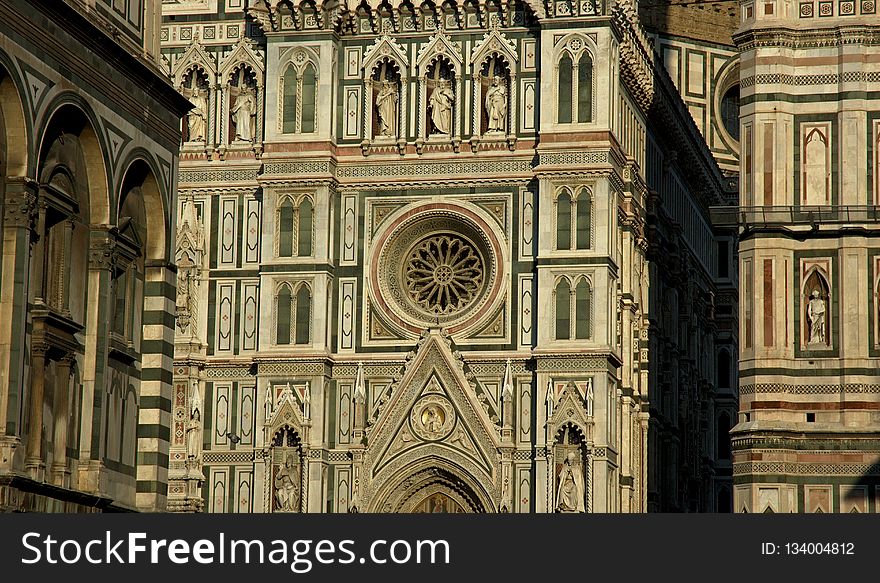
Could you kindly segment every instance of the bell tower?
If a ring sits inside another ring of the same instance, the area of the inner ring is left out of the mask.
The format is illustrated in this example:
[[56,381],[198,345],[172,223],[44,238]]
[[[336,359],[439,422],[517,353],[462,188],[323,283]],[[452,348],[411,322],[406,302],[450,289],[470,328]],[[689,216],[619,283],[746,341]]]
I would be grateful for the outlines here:
[[741,27],[733,36],[740,52],[741,134],[739,231],[740,321],[739,420],[733,431],[734,512],[872,512],[880,499],[880,473],[876,470],[880,452],[880,335],[878,331],[880,272],[878,149],[880,142],[880,72],[880,23],[875,0],[756,0],[741,3]]

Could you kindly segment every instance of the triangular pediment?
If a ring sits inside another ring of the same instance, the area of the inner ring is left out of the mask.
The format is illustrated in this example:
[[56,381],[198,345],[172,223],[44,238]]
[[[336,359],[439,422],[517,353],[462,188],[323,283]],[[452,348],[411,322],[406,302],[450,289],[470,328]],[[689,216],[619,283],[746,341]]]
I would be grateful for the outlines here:
[[404,48],[392,38],[386,34],[381,37],[376,39],[373,45],[368,48],[364,56],[363,67],[367,77],[371,76],[373,67],[382,59],[386,57],[396,61],[401,71],[405,74],[409,66],[409,62]]
[[194,68],[200,68],[208,75],[209,84],[212,83],[217,74],[217,70],[215,60],[204,48],[197,36],[181,57],[178,58],[174,66],[172,73],[174,80],[175,86],[181,87],[187,74]]
[[265,426],[267,438],[271,438],[281,427],[287,426],[295,430],[302,439],[304,418],[302,406],[306,388],[302,387],[292,388],[289,383],[285,385],[276,385],[269,387],[267,397],[267,417]]
[[593,424],[589,409],[593,406],[586,401],[585,397],[575,382],[570,382],[563,385],[558,393],[552,396],[548,400],[553,410],[547,424],[553,435],[558,428],[568,424],[572,424],[580,428],[585,436],[589,434],[589,429]]
[[440,57],[446,58],[455,68],[456,74],[460,74],[463,61],[459,48],[443,30],[438,30],[432,38],[424,45],[419,50],[417,59],[418,75],[426,74],[426,68],[435,58]]
[[373,477],[401,459],[415,459],[423,452],[427,455],[436,455],[440,452],[478,469],[486,475],[493,476],[497,449],[500,444],[496,425],[489,418],[477,399],[464,370],[464,364],[451,349],[450,341],[438,331],[431,331],[421,340],[415,353],[405,366],[405,371],[375,423],[368,431],[368,447],[367,458],[371,461]]
[[503,56],[511,66],[518,61],[517,56],[516,44],[511,40],[506,38],[503,33],[496,28],[491,30],[485,34],[483,38],[475,43],[471,59],[471,63],[479,67],[485,59],[492,55]]
[[256,50],[250,41],[245,37],[241,37],[231,53],[224,59],[219,71],[221,78],[228,82],[230,76],[238,67],[242,63],[247,64],[254,71],[256,82],[258,87],[262,86],[264,78],[263,58]]

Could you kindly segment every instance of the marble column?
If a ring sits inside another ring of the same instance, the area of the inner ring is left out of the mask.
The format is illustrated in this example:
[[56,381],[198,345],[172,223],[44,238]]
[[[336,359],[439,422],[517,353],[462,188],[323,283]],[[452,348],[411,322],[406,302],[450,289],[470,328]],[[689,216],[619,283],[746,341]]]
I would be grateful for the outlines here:
[[68,487],[70,472],[68,468],[67,457],[68,430],[70,403],[70,380],[75,360],[73,355],[67,355],[57,363],[57,375],[53,407],[54,412],[53,455],[53,461],[51,469],[51,481],[55,486]]
[[42,481],[45,467],[41,451],[42,447],[43,406],[47,345],[43,343],[34,343],[31,352],[31,387],[26,457],[26,468],[30,476],[35,480]]

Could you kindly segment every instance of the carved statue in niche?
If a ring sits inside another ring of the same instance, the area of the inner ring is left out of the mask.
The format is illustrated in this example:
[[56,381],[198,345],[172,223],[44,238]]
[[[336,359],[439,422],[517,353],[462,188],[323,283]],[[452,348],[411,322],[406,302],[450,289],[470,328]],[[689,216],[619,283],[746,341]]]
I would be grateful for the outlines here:
[[181,333],[185,333],[190,329],[194,335],[197,328],[198,302],[198,291],[200,283],[200,271],[204,242],[203,230],[192,198],[187,198],[184,205],[180,223],[178,227],[176,256],[178,268],[176,305],[177,309],[177,324]]
[[187,460],[193,460],[198,458],[201,448],[202,436],[201,429],[202,425],[201,416],[201,400],[199,394],[198,380],[193,380],[192,385],[190,401],[190,417],[187,423],[186,432]]
[[379,138],[392,138],[397,136],[399,90],[399,77],[395,64],[384,58],[379,66],[375,68],[371,79],[375,104],[375,122],[373,130],[373,136]]
[[232,115],[236,130],[236,139],[247,142],[253,142],[254,138],[254,132],[256,108],[256,100],[251,88],[245,87],[236,99],[232,111]]
[[274,477],[274,489],[276,505],[277,510],[285,512],[294,512],[298,511],[299,501],[299,478],[293,452],[291,452],[286,455],[283,465],[279,465]]
[[488,132],[506,132],[507,110],[507,90],[505,85],[500,77],[495,76],[486,94],[485,106],[488,119]]
[[821,293],[819,289],[814,289],[811,294],[807,309],[807,315],[810,325],[809,344],[826,344],[825,316],[826,310],[826,305],[825,300],[821,298]]
[[235,141],[253,142],[256,134],[256,112],[257,106],[255,81],[247,72],[243,65],[238,71],[236,76],[231,80],[229,88],[230,108],[230,134]]
[[556,497],[553,507],[556,512],[563,513],[585,513],[585,498],[586,484],[584,470],[583,443],[582,436],[573,425],[569,424],[564,426],[559,430],[554,448],[555,471],[556,479],[555,487]]
[[431,120],[434,129],[429,133],[445,135],[451,135],[452,131],[453,109],[455,97],[451,81],[452,75],[444,61],[437,61],[433,68],[433,74],[428,80],[429,87],[434,86],[429,99],[428,106],[431,111]]
[[376,105],[378,113],[379,128],[379,136],[386,137],[392,137],[396,135],[395,123],[397,114],[397,104],[398,98],[397,89],[394,83],[388,80],[381,82],[380,90],[376,98]]
[[194,107],[187,114],[187,131],[186,142],[195,142],[206,143],[207,139],[209,106],[208,101],[208,88],[207,79],[197,70],[193,70],[188,77],[181,92],[190,100]]
[[558,483],[556,507],[556,511],[562,513],[581,513],[585,512],[584,503],[584,482],[583,473],[580,466],[577,462],[577,457],[574,451],[570,451],[567,455],[564,461],[558,477]]
[[[299,512],[301,495],[301,458],[302,454],[300,438],[296,431],[288,426],[284,426],[274,434],[272,441],[272,451],[270,457],[272,461],[272,469],[268,472],[271,480],[271,501],[272,510],[278,512]],[[292,398],[292,395],[287,396],[281,395],[282,400]]]
[[178,327],[182,333],[191,328],[194,332],[197,327],[197,319],[198,311],[197,306],[198,296],[199,278],[194,268],[191,266],[178,269],[178,279],[176,303],[178,322]]

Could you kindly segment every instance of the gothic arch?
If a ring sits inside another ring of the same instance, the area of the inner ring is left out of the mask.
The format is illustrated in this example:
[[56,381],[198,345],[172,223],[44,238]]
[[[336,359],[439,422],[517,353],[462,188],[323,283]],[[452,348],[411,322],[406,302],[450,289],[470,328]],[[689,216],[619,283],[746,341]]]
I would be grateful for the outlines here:
[[[407,121],[406,113],[408,91],[404,90],[408,85],[409,77],[409,61],[405,51],[391,36],[383,35],[366,51],[362,68],[365,85],[364,100],[364,110],[365,118],[364,125],[365,139],[386,138],[398,138],[406,135]],[[377,107],[377,98],[386,80],[395,83],[396,101],[395,125],[390,135],[380,136]]]
[[373,45],[368,48],[364,56],[363,65],[363,69],[366,75],[371,75],[383,60],[393,61],[398,68],[402,77],[408,77],[409,63],[406,53],[403,47],[394,39],[387,35],[376,39]]
[[37,132],[39,137],[37,166],[40,170],[36,180],[42,183],[45,160],[53,144],[61,133],[72,135],[78,140],[84,163],[78,192],[80,207],[80,214],[85,224],[110,224],[111,216],[110,185],[112,181],[113,168],[109,156],[109,151],[99,130],[100,126],[91,108],[79,95],[66,93],[57,97],[47,109],[45,117]]
[[[461,118],[463,59],[458,48],[443,30],[438,30],[427,43],[419,49],[416,64],[416,73],[419,83],[419,94],[418,135],[421,142],[431,135],[427,106],[430,95],[429,90],[434,91],[433,83],[439,84],[440,75],[438,67],[445,66],[451,79],[445,79],[449,83],[453,95],[451,117],[451,125],[448,136],[456,146],[460,142],[461,130]],[[433,71],[435,79],[428,78]]]
[[[169,224],[171,219],[167,203],[168,198],[162,184],[157,178],[160,174],[152,157],[144,150],[139,149],[132,152],[121,168],[125,169],[120,189],[115,197],[114,204],[117,214],[127,189],[139,187],[145,208],[151,211],[145,213],[145,222],[146,234],[144,251],[146,260],[155,261],[163,261],[169,258],[171,249]],[[113,224],[120,225],[118,213],[114,218]]]
[[237,70],[243,66],[250,68],[254,76],[257,87],[262,88],[264,84],[264,71],[262,63],[262,59],[246,37],[242,36],[230,54],[225,58],[221,64],[218,72],[221,83],[227,84],[231,81]]
[[486,33],[483,38],[476,42],[471,57],[472,66],[476,69],[492,56],[501,56],[508,62],[508,66],[514,65],[518,62],[518,58],[516,44],[505,36],[501,31],[494,29]]
[[440,493],[459,504],[467,513],[484,513],[497,511],[490,495],[483,487],[481,481],[473,476],[462,466],[457,463],[454,456],[442,456],[434,454],[422,457],[417,462],[407,465],[391,475],[378,474],[373,480],[380,485],[368,507],[368,512],[414,512],[417,505],[430,496]]
[[[472,79],[474,79],[473,96],[473,120],[472,135],[481,136],[490,131],[486,103],[487,95],[495,78],[499,79],[506,92],[506,110],[503,136],[515,134],[517,118],[517,69],[518,57],[515,43],[506,38],[498,29],[492,29],[480,40],[476,42],[470,58]],[[496,128],[494,132],[499,133]]]
[[0,185],[0,201],[5,188],[5,182],[8,177],[24,176],[28,175],[32,140],[30,132],[30,124],[26,124],[25,103],[23,99],[24,93],[19,79],[12,74],[13,69],[6,66],[7,60],[4,53],[0,52],[0,170],[4,184]]
[[172,72],[172,76],[175,87],[182,87],[185,77],[194,70],[200,69],[208,78],[209,85],[212,86],[216,85],[217,81],[218,72],[215,58],[205,50],[197,36],[184,53],[176,62]]

